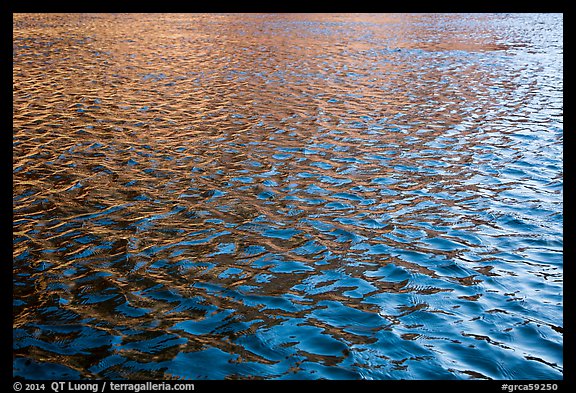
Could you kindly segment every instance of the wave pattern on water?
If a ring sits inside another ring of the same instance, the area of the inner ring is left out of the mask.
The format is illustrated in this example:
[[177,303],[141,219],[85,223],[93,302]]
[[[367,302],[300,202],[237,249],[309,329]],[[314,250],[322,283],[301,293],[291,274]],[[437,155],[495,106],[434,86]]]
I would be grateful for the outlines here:
[[309,15],[15,14],[13,30],[13,191],[14,375],[27,378],[344,379],[560,379],[563,372],[563,174],[563,15],[546,14],[448,15]]

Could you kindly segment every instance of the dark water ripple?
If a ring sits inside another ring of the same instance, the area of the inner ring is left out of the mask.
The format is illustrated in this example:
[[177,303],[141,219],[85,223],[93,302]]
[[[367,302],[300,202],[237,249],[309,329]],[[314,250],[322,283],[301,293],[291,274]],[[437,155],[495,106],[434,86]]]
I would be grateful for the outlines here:
[[87,15],[14,15],[13,66],[13,189],[14,375],[29,378],[138,378],[521,379],[559,379],[563,372],[563,17],[555,14],[439,15],[181,15],[141,14]]

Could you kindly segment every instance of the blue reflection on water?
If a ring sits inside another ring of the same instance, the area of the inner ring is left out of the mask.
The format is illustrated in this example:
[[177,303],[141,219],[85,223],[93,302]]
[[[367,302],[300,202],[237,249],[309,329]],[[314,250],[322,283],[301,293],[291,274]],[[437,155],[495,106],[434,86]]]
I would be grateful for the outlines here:
[[14,17],[13,266],[13,375],[30,379],[259,379],[560,379],[563,375],[563,18],[556,14],[392,15],[104,15],[92,14],[67,16],[21,14]]

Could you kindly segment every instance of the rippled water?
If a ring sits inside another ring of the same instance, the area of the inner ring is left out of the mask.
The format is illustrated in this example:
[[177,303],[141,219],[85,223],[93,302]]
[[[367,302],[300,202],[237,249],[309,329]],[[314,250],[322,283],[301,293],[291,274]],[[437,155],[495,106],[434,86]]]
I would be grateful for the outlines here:
[[309,15],[15,14],[13,20],[13,336],[13,375],[27,378],[342,379],[560,379],[563,372],[563,16],[558,14],[392,15]]

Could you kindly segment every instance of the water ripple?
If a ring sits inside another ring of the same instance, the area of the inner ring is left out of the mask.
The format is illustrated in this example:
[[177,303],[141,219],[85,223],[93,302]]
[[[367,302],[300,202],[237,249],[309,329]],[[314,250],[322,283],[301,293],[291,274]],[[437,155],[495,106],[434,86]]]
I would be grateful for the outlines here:
[[13,24],[13,330],[14,376],[38,379],[561,379],[563,370],[563,17],[555,14],[392,15],[302,14],[169,15],[161,14],[15,14]]

